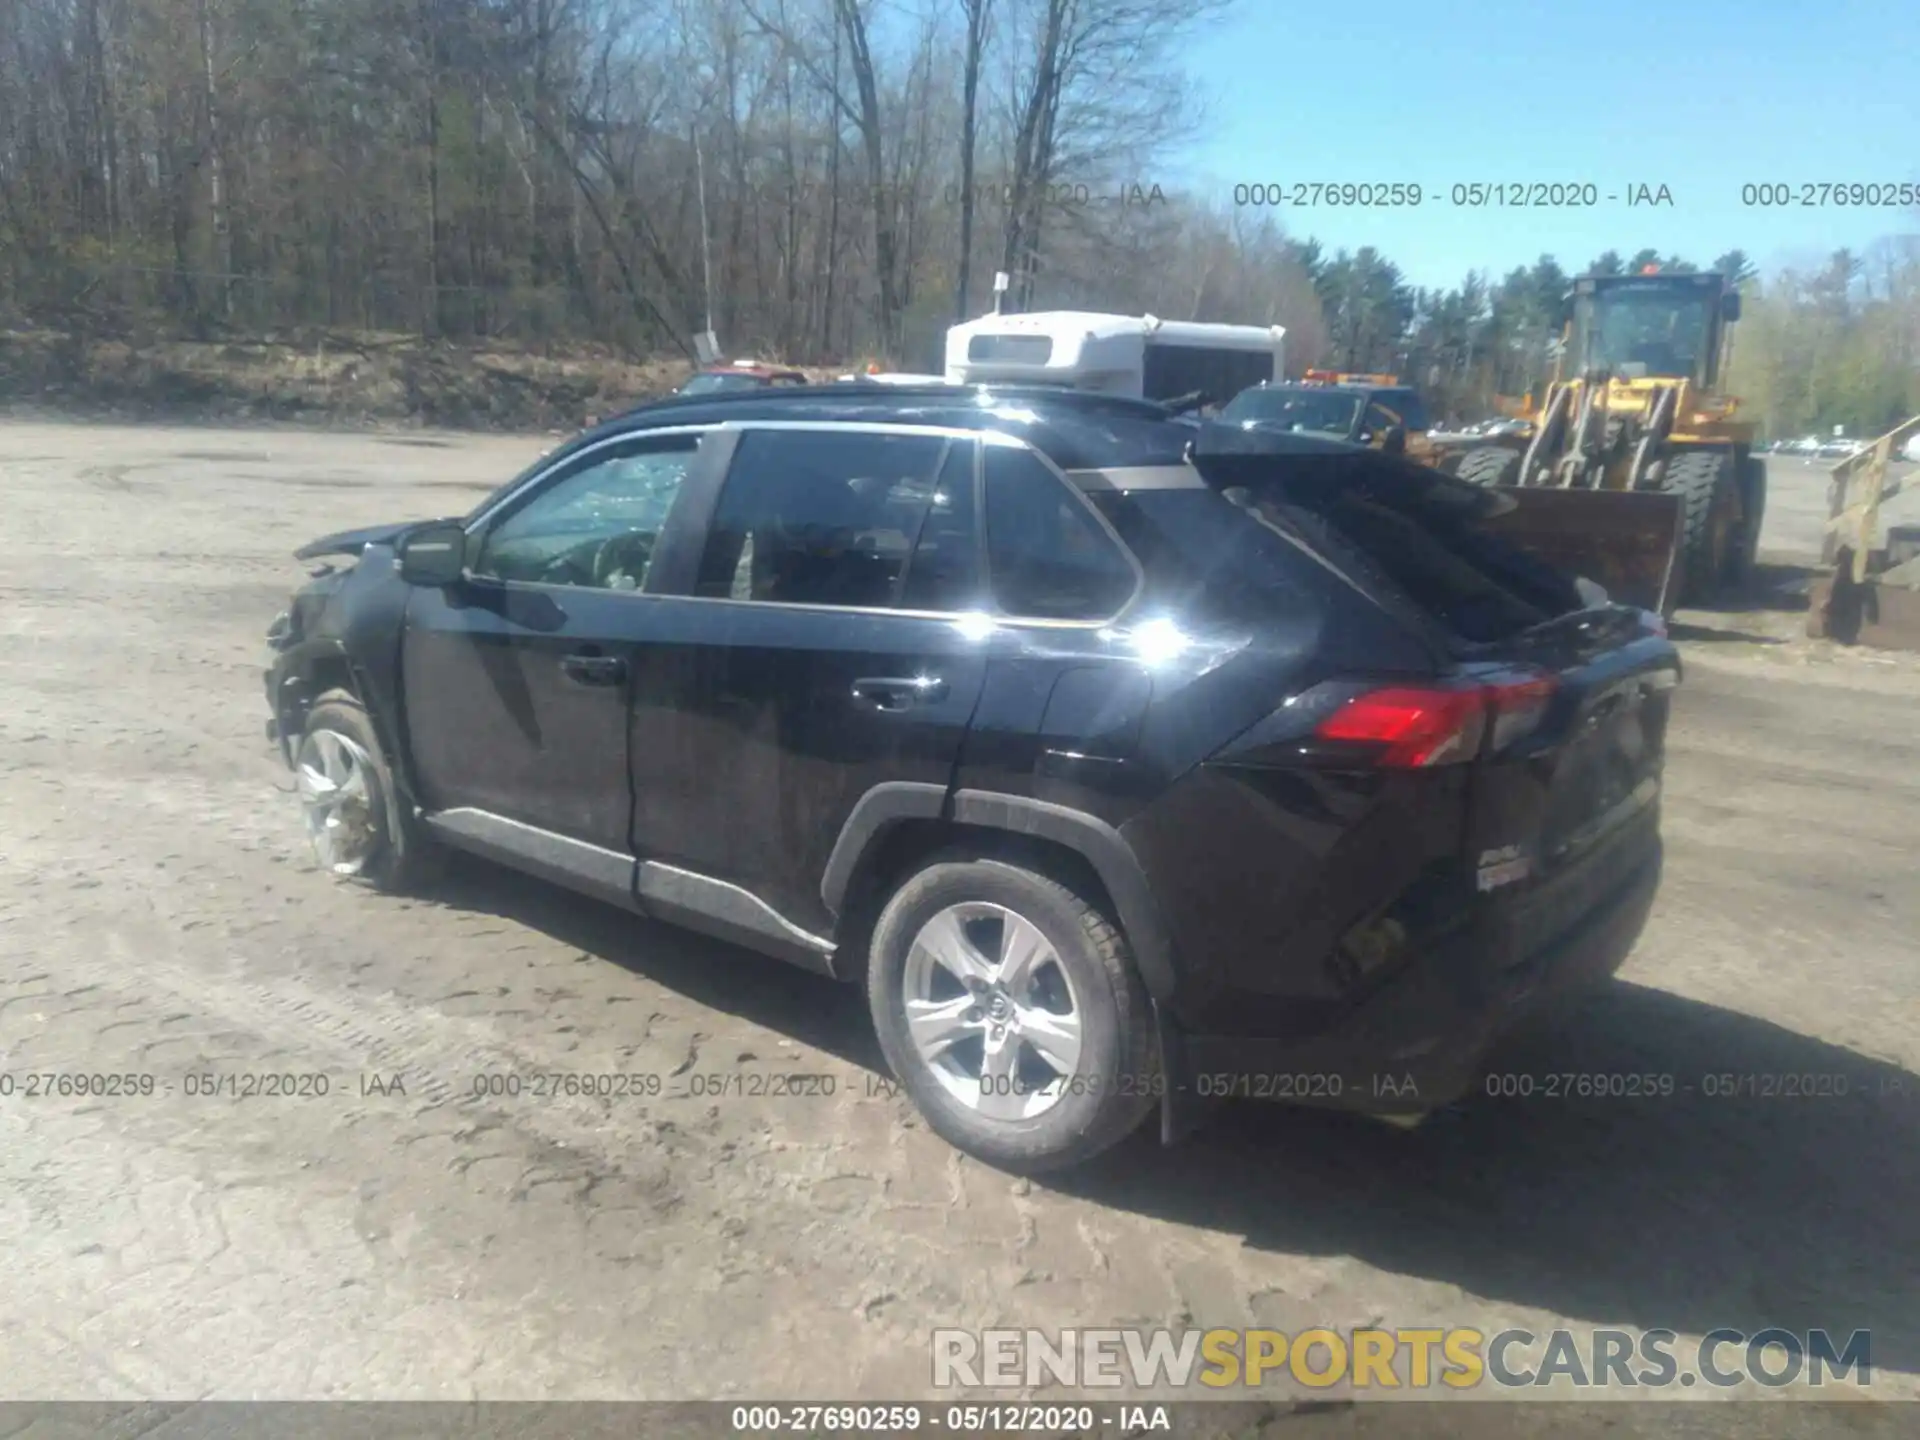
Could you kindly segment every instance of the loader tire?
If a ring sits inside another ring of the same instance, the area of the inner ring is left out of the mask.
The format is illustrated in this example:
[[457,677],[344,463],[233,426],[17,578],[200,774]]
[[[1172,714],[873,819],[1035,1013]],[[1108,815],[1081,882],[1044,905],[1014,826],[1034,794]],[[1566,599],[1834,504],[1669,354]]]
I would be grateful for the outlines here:
[[1683,509],[1683,602],[1694,605],[1710,604],[1735,577],[1746,543],[1740,522],[1741,509],[1734,457],[1724,450],[1681,451],[1668,461],[1659,488],[1680,499]]
[[1749,456],[1742,462],[1740,540],[1735,557],[1735,571],[1731,579],[1739,585],[1750,582],[1757,557],[1761,529],[1765,511],[1768,481],[1766,462],[1759,457]]
[[1522,457],[1517,452],[1501,447],[1491,446],[1472,449],[1463,456],[1454,472],[1457,478],[1471,484],[1486,486],[1510,486],[1517,482]]

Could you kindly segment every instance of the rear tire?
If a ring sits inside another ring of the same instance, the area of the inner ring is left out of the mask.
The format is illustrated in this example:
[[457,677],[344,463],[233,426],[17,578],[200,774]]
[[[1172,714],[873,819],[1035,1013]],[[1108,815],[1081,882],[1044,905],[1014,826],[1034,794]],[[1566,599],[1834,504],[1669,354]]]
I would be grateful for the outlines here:
[[339,878],[359,882],[386,893],[407,893],[423,887],[439,875],[445,854],[416,821],[401,796],[370,716],[357,698],[345,689],[324,691],[310,707],[295,755],[296,786],[306,812],[309,835],[319,867]]
[[959,1150],[1015,1173],[1039,1173],[1079,1164],[1127,1137],[1152,1110],[1160,1090],[1159,1054],[1151,1006],[1123,936],[1094,903],[1071,887],[1032,869],[972,854],[937,857],[898,887],[875,923],[867,976],[868,996],[877,1035],[890,1067],[935,1132]]
[[1483,486],[1509,486],[1517,482],[1522,458],[1517,452],[1501,447],[1482,447],[1468,451],[1454,472],[1456,477],[1468,483]]
[[1736,556],[1747,544],[1739,522],[1740,504],[1733,455],[1723,450],[1688,450],[1673,455],[1666,464],[1659,488],[1680,499],[1683,509],[1683,597],[1691,604],[1707,603],[1721,593],[1738,568]]

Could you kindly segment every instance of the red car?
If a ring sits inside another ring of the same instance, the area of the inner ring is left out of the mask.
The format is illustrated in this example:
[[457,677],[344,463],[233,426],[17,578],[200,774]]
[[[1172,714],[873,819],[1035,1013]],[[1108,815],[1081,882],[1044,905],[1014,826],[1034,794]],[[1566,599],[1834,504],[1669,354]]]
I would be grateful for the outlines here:
[[707,366],[695,372],[675,393],[683,395],[708,394],[774,386],[803,385],[809,383],[807,376],[798,370],[754,361],[736,361],[731,364]]

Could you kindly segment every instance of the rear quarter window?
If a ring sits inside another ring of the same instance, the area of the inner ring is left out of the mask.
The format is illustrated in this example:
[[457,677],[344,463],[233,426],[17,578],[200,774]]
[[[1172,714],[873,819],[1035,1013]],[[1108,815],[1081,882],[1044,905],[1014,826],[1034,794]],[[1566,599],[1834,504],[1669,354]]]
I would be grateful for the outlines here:
[[1112,618],[1128,604],[1140,582],[1132,562],[1097,520],[1078,493],[1026,449],[995,445],[986,450],[984,491],[988,566],[993,599],[1000,610],[1009,617],[1090,622]]
[[1301,569],[1314,563],[1274,532],[1258,524],[1214,489],[1198,487],[1131,491],[1100,491],[1089,496],[1141,564],[1150,603],[1195,619],[1233,624],[1256,624],[1318,606],[1317,592]]

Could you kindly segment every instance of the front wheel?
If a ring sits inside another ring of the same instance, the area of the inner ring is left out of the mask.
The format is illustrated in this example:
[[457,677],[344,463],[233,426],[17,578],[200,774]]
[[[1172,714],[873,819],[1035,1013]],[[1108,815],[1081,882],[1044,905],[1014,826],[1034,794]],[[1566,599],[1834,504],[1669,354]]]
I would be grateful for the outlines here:
[[437,868],[439,850],[406,811],[369,715],[352,693],[337,689],[322,693],[310,708],[294,759],[295,781],[315,859],[322,869],[342,879],[358,881],[384,891],[403,892],[426,884]]
[[1076,1165],[1115,1144],[1139,1126],[1160,1094],[1161,1074],[1151,1006],[1122,935],[1094,903],[1067,885],[1034,870],[991,859],[958,857],[929,864],[901,885],[880,914],[873,936],[867,986],[876,1031],[889,1065],[936,1133],[964,1152],[1007,1170],[1034,1173]]
[[1679,452],[1667,461],[1660,487],[1680,500],[1683,512],[1684,600],[1696,605],[1711,603],[1726,588],[1738,567],[1736,558],[1745,552],[1747,541],[1741,532],[1741,504],[1733,455],[1724,450],[1691,450]]

